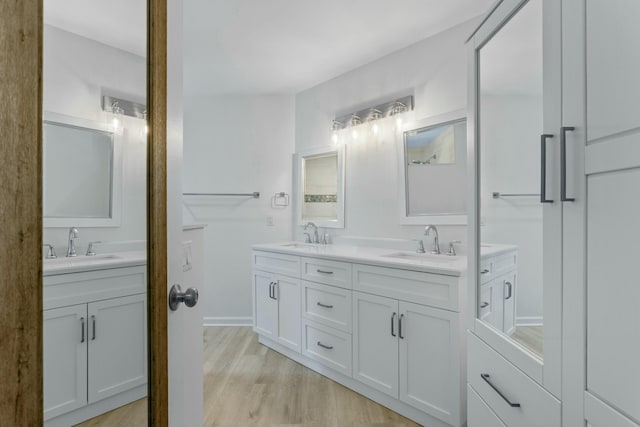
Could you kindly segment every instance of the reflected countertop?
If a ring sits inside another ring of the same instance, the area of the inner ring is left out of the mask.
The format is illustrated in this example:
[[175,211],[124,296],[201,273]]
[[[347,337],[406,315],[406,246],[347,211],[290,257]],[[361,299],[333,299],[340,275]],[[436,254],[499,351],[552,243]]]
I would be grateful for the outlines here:
[[66,257],[62,256],[57,258],[43,260],[43,276],[49,276],[81,272],[145,265],[146,263],[146,251],[128,251],[126,252],[117,252],[100,254],[93,256],[79,255],[75,257]]

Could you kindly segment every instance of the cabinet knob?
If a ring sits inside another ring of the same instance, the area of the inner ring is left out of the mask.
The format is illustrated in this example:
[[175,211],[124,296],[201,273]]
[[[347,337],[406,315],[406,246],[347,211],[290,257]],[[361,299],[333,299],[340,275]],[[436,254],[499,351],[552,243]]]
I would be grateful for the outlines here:
[[196,305],[198,301],[199,294],[197,288],[189,288],[183,293],[180,284],[174,284],[170,290],[169,299],[169,306],[172,311],[176,311],[178,308],[180,303],[184,303],[188,307],[192,307]]

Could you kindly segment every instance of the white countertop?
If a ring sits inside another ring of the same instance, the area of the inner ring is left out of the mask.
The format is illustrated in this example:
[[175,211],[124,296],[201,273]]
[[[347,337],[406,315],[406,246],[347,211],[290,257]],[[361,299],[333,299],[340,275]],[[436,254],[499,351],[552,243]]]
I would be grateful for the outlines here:
[[505,244],[481,243],[481,252],[480,250],[481,255],[481,259],[492,257],[503,253],[515,251],[519,248],[515,245]]
[[146,251],[129,251],[127,252],[117,252],[100,254],[93,256],[79,255],[76,257],[61,257],[53,259],[43,259],[43,275],[48,276],[73,273],[126,267],[142,265],[146,264]]
[[370,247],[339,245],[304,244],[299,242],[283,242],[271,244],[259,244],[253,245],[253,249],[293,255],[322,258],[327,259],[411,270],[453,276],[461,276],[467,269],[467,256],[455,256],[424,254],[408,251]]

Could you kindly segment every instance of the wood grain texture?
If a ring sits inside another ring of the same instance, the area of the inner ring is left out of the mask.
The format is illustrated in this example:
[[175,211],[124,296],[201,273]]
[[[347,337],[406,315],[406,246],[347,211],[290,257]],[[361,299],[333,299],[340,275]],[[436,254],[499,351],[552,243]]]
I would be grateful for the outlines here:
[[147,212],[148,302],[149,372],[148,425],[156,427],[168,426],[168,348],[167,325],[168,320],[167,289],[167,209],[166,205],[167,183],[167,125],[166,121],[167,77],[167,0],[148,0],[147,7],[147,107],[149,124],[147,166]]
[[[267,427],[283,426],[294,427],[417,427],[417,424],[382,406],[260,344],[256,335],[250,327],[206,327],[204,335],[204,388],[205,426],[244,427],[252,426]],[[145,426],[146,422],[135,413],[145,410],[139,403],[133,403],[81,424],[82,427],[97,426]]]
[[2,276],[0,283],[0,297],[6,304],[0,312],[0,424],[14,426],[43,425],[42,378],[42,185],[41,181],[42,157],[42,0],[0,1],[0,225],[0,269]]
[[544,350],[543,346],[544,342],[544,332],[542,326],[517,326],[516,330],[511,337],[516,341],[533,352],[542,359],[544,355]]

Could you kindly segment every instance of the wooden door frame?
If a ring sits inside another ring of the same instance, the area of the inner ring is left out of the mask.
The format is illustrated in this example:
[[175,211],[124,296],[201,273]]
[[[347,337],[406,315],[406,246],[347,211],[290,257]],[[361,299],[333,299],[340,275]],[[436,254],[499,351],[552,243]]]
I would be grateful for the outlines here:
[[[4,425],[23,426],[43,426],[43,374],[42,249],[43,237],[42,204],[42,90],[43,0],[0,2],[0,127],[2,138],[0,145],[0,255],[0,300],[6,301],[0,315],[0,419]],[[149,126],[147,170],[147,241],[149,373],[148,425],[168,427],[167,262],[166,165],[166,78],[167,0],[147,0],[147,95]]]

